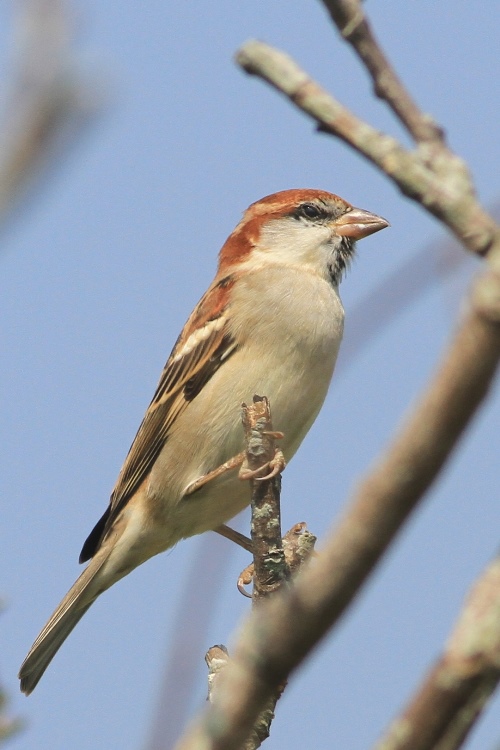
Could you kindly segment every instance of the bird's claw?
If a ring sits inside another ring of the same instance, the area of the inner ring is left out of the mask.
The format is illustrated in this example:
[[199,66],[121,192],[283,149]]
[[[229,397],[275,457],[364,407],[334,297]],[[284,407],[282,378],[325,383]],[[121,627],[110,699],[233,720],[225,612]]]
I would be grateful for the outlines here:
[[254,563],[252,562],[242,571],[238,579],[237,583],[237,587],[240,593],[246,597],[252,598],[252,594],[251,594],[244,588],[252,582],[254,573]]
[[[238,475],[240,479],[244,481],[253,479],[260,482],[272,479],[283,471],[286,466],[286,461],[283,453],[280,449],[276,449],[274,458],[257,469],[253,470],[250,469],[244,465],[241,468]],[[261,476],[262,471],[267,469],[271,469],[266,475]]]

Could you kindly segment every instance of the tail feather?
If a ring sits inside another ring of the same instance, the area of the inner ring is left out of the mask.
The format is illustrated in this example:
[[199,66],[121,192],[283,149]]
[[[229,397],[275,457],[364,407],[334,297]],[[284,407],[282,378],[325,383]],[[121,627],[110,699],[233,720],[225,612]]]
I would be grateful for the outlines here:
[[109,556],[110,551],[101,549],[98,554],[90,563],[71,588],[52,615],[34,642],[19,671],[19,678],[21,682],[21,691],[27,695],[32,692],[52,659],[62,644],[85,613],[102,591],[109,587],[112,581],[103,585],[97,586],[96,577]]

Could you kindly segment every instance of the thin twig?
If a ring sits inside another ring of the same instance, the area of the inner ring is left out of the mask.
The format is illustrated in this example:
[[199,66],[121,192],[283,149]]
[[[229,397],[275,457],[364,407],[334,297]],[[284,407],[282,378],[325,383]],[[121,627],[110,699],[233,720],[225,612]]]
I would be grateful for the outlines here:
[[[265,396],[254,395],[252,405],[242,404],[242,419],[245,436],[246,458],[246,467],[251,474],[262,474],[261,467],[266,466],[265,474],[272,475],[266,479],[261,479],[254,476],[249,478],[251,494],[251,534],[253,557],[253,607],[259,606],[269,597],[276,594],[282,586],[290,577],[290,571],[283,544],[281,530],[281,512],[280,505],[281,475],[271,471],[279,453],[276,449],[270,403]],[[258,750],[263,742],[269,737],[271,724],[274,719],[276,705],[287,683],[281,681],[269,694],[255,718],[250,732],[243,745],[242,750]]]
[[[278,474],[268,479],[250,478],[251,498],[251,534],[254,562],[254,588],[253,597],[254,601],[272,594],[279,589],[283,582],[291,576],[285,557],[282,541],[281,527],[280,496],[281,478]],[[245,435],[246,459],[249,471],[255,473],[264,465],[268,467],[275,459],[276,450],[269,402],[266,397],[254,395],[251,405],[242,404],[242,418]],[[264,473],[270,473],[268,468]]]
[[443,654],[429,673],[407,706],[377,744],[375,750],[456,750],[462,745],[468,734],[500,680],[500,557],[497,557],[486,569],[474,585]]
[[[245,584],[253,581],[253,606],[259,605],[272,595],[276,595],[283,583],[309,559],[312,554],[316,537],[307,531],[305,522],[296,524],[281,539],[280,504],[280,474],[260,481],[257,476],[264,466],[267,473],[277,455],[269,402],[266,397],[254,396],[252,405],[243,404],[242,417],[245,434],[246,458],[244,470],[250,473],[251,500],[252,518],[251,522],[253,562],[246,570]],[[253,722],[249,734],[242,746],[242,750],[257,750],[269,735],[271,724],[274,718],[276,705],[286,685],[286,681],[280,681],[270,692]],[[212,703],[225,697],[219,686],[224,685],[222,672],[230,663],[225,646],[213,646],[205,656],[209,669],[209,699]],[[244,594],[239,581],[238,587]]]
[[[242,404],[242,420],[245,436],[245,462],[240,476],[249,481],[251,493],[251,549],[253,553],[253,564],[249,568],[249,580],[253,580],[253,605],[255,606],[277,591],[290,576],[290,570],[286,558],[281,536],[280,492],[281,478],[272,468],[277,456],[269,401],[266,397],[254,395],[252,405]],[[269,695],[252,723],[249,734],[245,739],[242,750],[257,750],[269,735],[276,705],[286,684],[281,682]],[[209,670],[209,700],[213,703],[219,701],[222,671],[230,663],[226,646],[213,646],[207,653],[205,657]],[[217,532],[241,544],[240,534],[222,525]],[[299,530],[294,528],[293,541],[298,536]],[[291,537],[288,541],[288,548],[293,547]],[[263,474],[270,475],[266,478],[260,478]],[[300,558],[296,558],[296,566]]]
[[342,36],[356,51],[372,78],[375,94],[380,98],[385,100],[416,142],[436,144],[441,148],[444,144],[443,130],[429,114],[423,114],[389,62],[383,50],[377,41],[359,0],[322,0]]
[[498,226],[476,200],[473,184],[466,165],[461,159],[443,146],[437,154],[435,141],[430,151],[427,143],[421,143],[415,151],[406,150],[396,139],[377,130],[356,116],[316,82],[287,54],[261,42],[249,41],[237,53],[236,60],[246,72],[259,76],[289,98],[293,103],[317,122],[320,129],[341,139],[377,166],[392,179],[403,193],[417,202],[446,224],[468,250],[481,255],[486,255],[499,231]]
[[[285,558],[287,564],[291,575],[297,573],[300,567],[309,560],[314,554],[314,549],[317,537],[308,530],[305,522],[301,522],[294,525],[283,537],[282,542]],[[240,574],[237,584],[238,590],[247,597],[252,598],[252,595],[247,593],[245,587],[251,584],[254,580],[254,564],[252,561]]]
[[305,522],[301,522],[294,525],[284,536],[282,541],[286,560],[292,575],[295,575],[304,563],[308,562],[314,554],[314,546],[318,538],[308,530]]

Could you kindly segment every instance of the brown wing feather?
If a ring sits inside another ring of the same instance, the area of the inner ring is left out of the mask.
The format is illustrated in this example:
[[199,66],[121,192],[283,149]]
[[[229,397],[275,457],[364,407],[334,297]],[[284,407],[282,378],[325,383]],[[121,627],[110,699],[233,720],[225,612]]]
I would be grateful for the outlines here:
[[178,339],[163,370],[157,389],[130,449],[111,496],[110,505],[85,542],[80,558],[81,563],[93,556],[119,513],[147,477],[166,441],[172,425],[177,417],[196,396],[221,365],[235,350],[235,344],[228,331],[226,310],[230,288],[234,282],[232,278],[226,277],[212,285],[191,316]]

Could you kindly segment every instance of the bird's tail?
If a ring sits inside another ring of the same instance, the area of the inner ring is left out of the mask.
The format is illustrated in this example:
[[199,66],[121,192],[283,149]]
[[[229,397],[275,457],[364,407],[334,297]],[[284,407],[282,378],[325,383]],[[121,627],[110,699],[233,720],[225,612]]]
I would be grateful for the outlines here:
[[50,662],[64,641],[94,601],[113,581],[104,582],[99,574],[111,551],[111,546],[107,549],[101,549],[89,564],[68,592],[34,642],[19,671],[20,686],[22,691],[27,695],[31,693],[36,686]]

